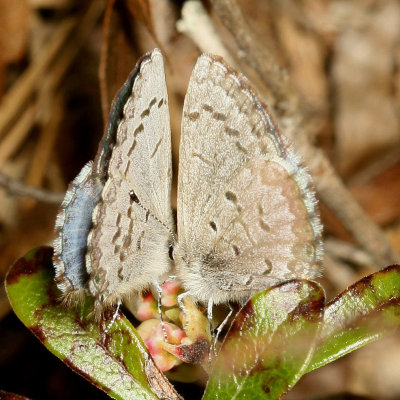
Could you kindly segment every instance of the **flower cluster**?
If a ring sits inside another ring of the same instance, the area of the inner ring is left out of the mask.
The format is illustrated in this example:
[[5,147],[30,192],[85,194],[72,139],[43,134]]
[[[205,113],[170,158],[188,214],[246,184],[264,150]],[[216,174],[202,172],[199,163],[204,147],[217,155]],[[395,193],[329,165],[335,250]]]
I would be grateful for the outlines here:
[[180,285],[172,279],[162,285],[161,306],[162,320],[159,312],[157,299],[151,292],[145,294],[138,298],[132,310],[136,318],[141,322],[137,330],[159,369],[164,372],[169,371],[182,364],[201,364],[207,362],[211,341],[210,325],[202,310],[197,307],[190,297],[183,297],[180,308],[178,304],[178,296],[181,291]]

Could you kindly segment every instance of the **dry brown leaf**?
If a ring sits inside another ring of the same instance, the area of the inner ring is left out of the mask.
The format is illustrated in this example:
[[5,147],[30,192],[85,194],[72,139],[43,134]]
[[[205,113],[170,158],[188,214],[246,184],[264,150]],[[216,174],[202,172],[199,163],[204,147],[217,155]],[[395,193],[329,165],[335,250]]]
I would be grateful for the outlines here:
[[3,64],[11,63],[16,61],[22,57],[26,50],[27,38],[29,23],[29,9],[26,0],[15,0],[11,1],[7,0],[0,0],[0,63]]
[[109,0],[106,8],[103,25],[103,38],[99,71],[100,77],[101,99],[104,123],[106,124],[112,100],[122,85],[129,73],[133,68],[139,56],[136,49],[133,31],[133,20],[126,8],[125,0]]
[[400,219],[400,164],[396,164],[372,179],[368,183],[361,185],[355,185],[350,188],[353,195],[372,219],[379,225],[387,225]]
[[328,82],[325,70],[325,64],[326,50],[318,41],[316,37],[309,32],[307,32],[295,25],[289,18],[283,16],[277,20],[277,26],[279,30],[280,41],[290,64],[290,73],[292,81],[299,93],[309,106],[316,110],[326,108],[328,99]]
[[[363,16],[353,22],[350,18],[348,23],[344,20],[343,26],[334,46],[333,71],[333,89],[336,96],[335,100],[336,150],[335,162],[341,172],[347,175],[363,163],[399,142],[399,122],[393,95],[393,78],[394,48],[397,44],[400,33],[400,4],[396,1],[384,1],[371,10],[366,7],[358,7],[358,12]],[[343,2],[337,5],[343,9],[343,13],[354,11],[355,2]]]
[[126,6],[134,18],[144,24],[153,37],[156,39],[156,35],[152,15],[152,5],[151,1],[147,0],[126,0]]

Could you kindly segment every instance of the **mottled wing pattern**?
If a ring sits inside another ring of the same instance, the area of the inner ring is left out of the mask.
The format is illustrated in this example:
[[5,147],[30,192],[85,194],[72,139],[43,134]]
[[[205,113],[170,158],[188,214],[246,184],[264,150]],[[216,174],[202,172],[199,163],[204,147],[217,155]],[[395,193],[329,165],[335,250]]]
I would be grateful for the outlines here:
[[[140,60],[117,95],[114,99],[105,133],[100,143],[95,160],[87,164],[69,186],[56,221],[55,228],[56,238],[54,242],[54,255],[53,259],[56,272],[56,283],[67,301],[79,299],[87,290],[87,281],[88,277],[85,258],[87,250],[87,238],[92,226],[92,214],[101,197],[101,193],[107,178],[108,166],[112,150],[115,144],[116,132],[122,117],[122,110],[132,91],[132,86],[136,79],[142,60]],[[142,59],[148,59],[147,55]]]
[[199,59],[192,74],[185,100],[183,113],[178,186],[178,227],[179,247],[177,251],[177,269],[187,291],[197,299],[205,302],[211,299],[216,303],[232,300],[240,300],[283,279],[315,276],[321,256],[321,229],[309,175],[289,148],[265,107],[252,91],[243,77],[229,68],[219,59],[203,54]]
[[170,265],[168,249],[173,229],[170,200],[171,182],[171,146],[168,102],[162,55],[159,50],[154,50],[150,55],[142,60],[138,74],[132,88],[132,94],[125,105],[123,118],[118,127],[116,142],[109,162],[107,180],[102,193],[101,200],[93,213],[93,228],[88,237],[88,250],[86,258],[87,269],[90,275],[89,290],[100,302],[105,302],[107,306],[133,291],[142,290],[169,270]]

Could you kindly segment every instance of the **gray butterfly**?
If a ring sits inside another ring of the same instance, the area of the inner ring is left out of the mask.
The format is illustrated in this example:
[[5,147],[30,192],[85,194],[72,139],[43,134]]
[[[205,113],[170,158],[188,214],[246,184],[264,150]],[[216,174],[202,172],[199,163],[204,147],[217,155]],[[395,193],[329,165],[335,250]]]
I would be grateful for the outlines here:
[[195,301],[212,304],[245,300],[255,293],[286,279],[315,277],[318,273],[322,256],[321,229],[310,177],[288,145],[266,108],[250,87],[246,79],[218,58],[204,54],[200,56],[192,73],[184,103],[180,149],[178,185],[177,231],[173,220],[170,199],[172,171],[170,127],[167,94],[162,54],[156,49],[141,59],[113,104],[109,124],[94,162],[87,164],[70,186],[57,219],[54,261],[58,285],[68,299],[87,292],[95,297],[96,309],[101,310],[147,288],[154,282],[162,282],[170,273],[175,273],[186,291]]

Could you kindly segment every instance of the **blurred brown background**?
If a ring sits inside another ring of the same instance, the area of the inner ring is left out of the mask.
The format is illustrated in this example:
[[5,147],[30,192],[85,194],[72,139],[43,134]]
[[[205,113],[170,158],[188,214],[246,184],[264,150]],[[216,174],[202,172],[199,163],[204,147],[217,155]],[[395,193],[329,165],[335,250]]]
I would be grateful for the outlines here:
[[[247,76],[269,105],[284,133],[290,138],[314,177],[325,229],[324,285],[329,299],[360,277],[399,261],[400,241],[400,0],[243,0],[191,1],[147,0],[82,1],[72,0],[0,0],[0,277],[2,281],[11,264],[33,247],[52,243],[55,217],[66,187],[86,162],[94,157],[112,99],[140,55],[156,46],[163,50],[166,60],[176,178],[181,109],[190,72],[199,53],[203,51],[219,54]],[[4,289],[0,286],[0,389],[16,392],[34,398],[106,398],[45,350],[11,312]],[[327,398],[335,394],[346,393],[380,399],[400,399],[400,338],[392,337],[376,343],[306,376],[287,397],[291,399]],[[336,398],[352,398],[348,394]]]

